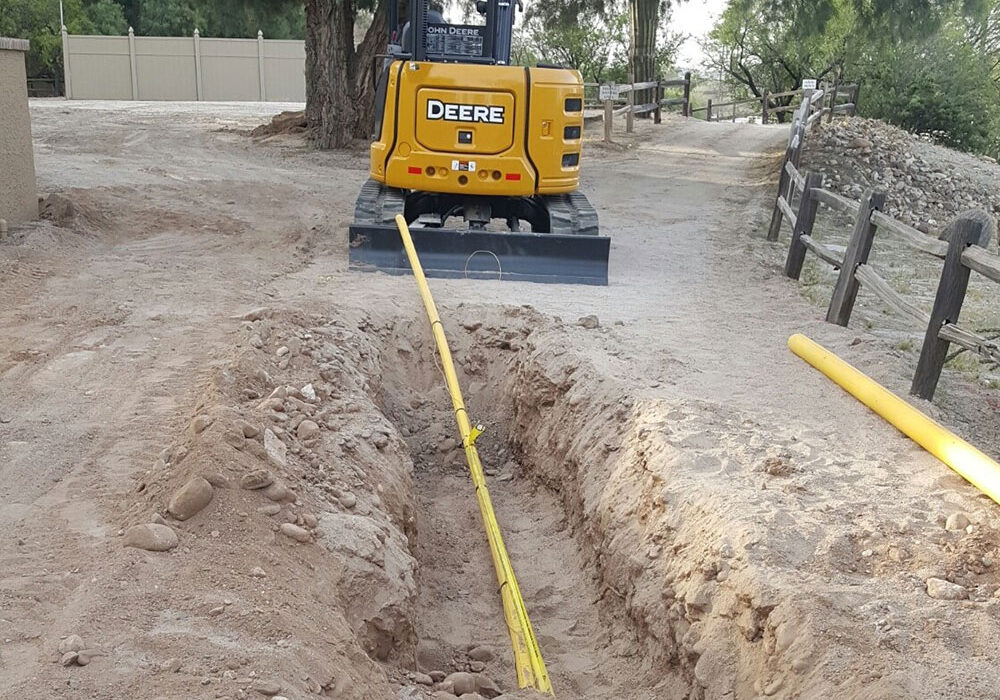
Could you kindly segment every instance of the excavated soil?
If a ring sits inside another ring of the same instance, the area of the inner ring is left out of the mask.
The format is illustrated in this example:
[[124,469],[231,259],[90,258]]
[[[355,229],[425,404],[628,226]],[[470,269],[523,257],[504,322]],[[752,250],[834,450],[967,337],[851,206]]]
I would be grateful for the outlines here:
[[[243,135],[269,107],[39,102],[33,104],[38,169],[49,217],[0,243],[0,323],[0,506],[0,686],[5,697],[102,698],[421,698],[534,697],[517,689],[495,578],[427,325],[410,278],[346,272],[346,225],[367,167],[364,153],[315,154],[290,134],[255,141]],[[433,280],[473,420],[488,427],[479,440],[491,494],[558,698],[985,697],[995,696],[1000,533],[997,507],[785,351],[784,341],[793,330],[809,334],[903,392],[911,366],[876,335],[822,324],[821,313],[779,275],[780,253],[760,240],[774,190],[767,164],[786,136],[781,129],[675,120],[607,146],[592,144],[584,183],[614,241],[609,288]],[[976,427],[982,414],[952,399],[930,410],[947,423]],[[947,395],[979,399],[984,391],[949,371]]]

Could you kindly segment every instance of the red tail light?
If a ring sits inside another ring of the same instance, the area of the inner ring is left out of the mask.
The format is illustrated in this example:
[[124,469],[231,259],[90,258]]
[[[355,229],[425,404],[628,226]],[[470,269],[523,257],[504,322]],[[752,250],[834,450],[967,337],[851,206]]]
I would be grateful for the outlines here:
[[509,181],[521,181],[521,173],[507,173],[504,178]]
[[408,173],[411,174],[421,174],[423,171],[421,167],[412,166],[408,166]]

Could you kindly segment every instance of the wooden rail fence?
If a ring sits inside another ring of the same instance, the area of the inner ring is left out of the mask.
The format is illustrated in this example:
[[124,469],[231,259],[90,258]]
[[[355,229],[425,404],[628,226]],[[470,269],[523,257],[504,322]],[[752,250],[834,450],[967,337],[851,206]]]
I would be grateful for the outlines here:
[[837,113],[856,116],[860,87],[860,83],[846,84],[823,85],[820,90],[796,90],[774,93],[764,92],[762,96],[745,100],[716,103],[709,99],[706,106],[691,110],[691,117],[703,113],[705,121],[735,121],[739,119],[760,118],[761,123],[766,124],[775,116],[788,112],[796,112],[805,96],[811,96],[814,108],[819,98],[823,102],[820,108],[829,121]]
[[[992,215],[980,209],[968,210],[948,224],[939,240],[885,214],[886,193],[871,190],[860,201],[847,198],[823,187],[823,174],[799,170],[799,159],[809,125],[826,114],[821,102],[812,104],[814,98],[807,97],[795,113],[789,144],[783,163],[768,240],[777,241],[783,221],[787,220],[792,230],[784,271],[789,278],[798,279],[807,253],[812,253],[839,272],[826,315],[826,321],[846,327],[850,320],[859,290],[863,288],[898,313],[908,317],[926,329],[920,355],[911,386],[911,394],[930,401],[933,397],[952,343],[1000,364],[1000,345],[958,324],[971,273],[977,272],[1000,285],[1000,256],[987,252],[986,247],[997,231]],[[913,304],[893,289],[868,261],[877,234],[889,235],[918,252],[944,261],[933,307],[929,313]],[[853,230],[846,249],[842,252],[815,239],[813,230],[819,204],[854,217]]]
[[[680,106],[682,116],[690,116],[691,73],[687,72],[681,79],[667,80],[659,79],[655,81],[625,84],[604,84],[588,83],[585,88],[599,88],[598,98],[590,103],[603,106],[603,114],[592,118],[602,120],[604,125],[604,142],[612,142],[613,121],[616,116],[625,116],[627,133],[633,133],[634,115],[652,113],[654,123],[661,123],[662,108],[667,107]],[[652,101],[636,104],[637,95],[648,96]],[[665,90],[679,90],[680,96],[667,97]]]

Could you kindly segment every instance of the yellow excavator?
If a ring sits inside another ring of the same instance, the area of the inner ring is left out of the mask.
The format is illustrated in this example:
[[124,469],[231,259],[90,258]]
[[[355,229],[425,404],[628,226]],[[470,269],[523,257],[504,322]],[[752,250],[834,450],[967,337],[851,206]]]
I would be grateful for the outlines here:
[[597,213],[578,189],[583,128],[583,84],[580,72],[556,66],[510,66],[511,46],[516,0],[477,0],[473,14],[479,22],[457,24],[445,22],[439,10],[428,8],[428,0],[409,0],[406,21],[401,23],[397,0],[388,4],[389,39],[387,53],[377,57],[373,71],[376,82],[375,127],[370,152],[370,177],[357,199],[354,224],[350,227],[350,267],[404,273],[410,270],[393,218],[403,214],[426,273],[431,276],[483,278],[607,285],[610,239],[599,234]]

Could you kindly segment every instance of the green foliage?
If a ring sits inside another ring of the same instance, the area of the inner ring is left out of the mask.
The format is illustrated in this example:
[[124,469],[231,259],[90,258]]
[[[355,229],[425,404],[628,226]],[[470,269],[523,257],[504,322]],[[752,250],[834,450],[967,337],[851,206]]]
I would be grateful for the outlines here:
[[[53,77],[60,71],[61,59],[61,37],[58,0],[3,0],[3,10],[0,14],[0,35],[29,39],[32,47],[27,57],[28,73],[30,77]],[[63,0],[64,14],[67,27],[71,33],[92,34],[122,34],[127,28],[121,6],[112,0]]]
[[863,80],[866,88],[862,106],[864,114],[894,123],[914,133],[930,134],[943,143],[956,148],[996,155],[1000,128],[996,107],[1000,99],[1000,93],[991,73],[991,66],[976,46],[969,41],[965,31],[956,21],[944,27],[928,40],[883,48],[858,65],[855,71]]

